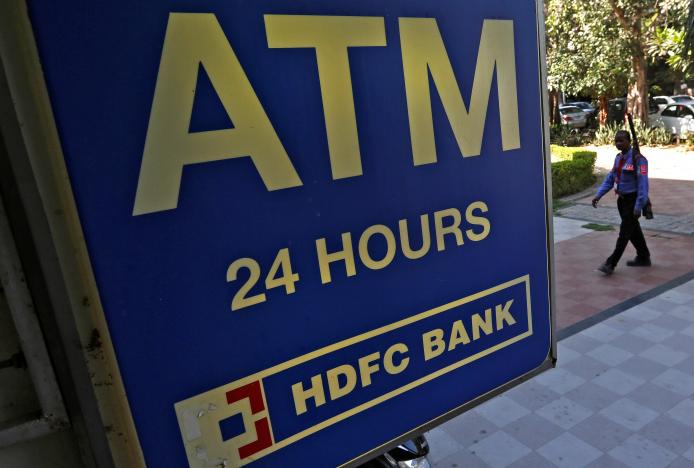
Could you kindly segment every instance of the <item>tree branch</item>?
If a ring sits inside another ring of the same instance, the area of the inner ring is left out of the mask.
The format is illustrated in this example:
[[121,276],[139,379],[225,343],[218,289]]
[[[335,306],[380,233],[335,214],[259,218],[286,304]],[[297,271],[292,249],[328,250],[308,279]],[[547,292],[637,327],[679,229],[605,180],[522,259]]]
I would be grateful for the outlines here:
[[620,24],[626,32],[631,34],[635,38],[639,37],[639,32],[637,28],[634,23],[629,23],[626,18],[625,11],[617,5],[615,0],[609,0],[612,10]]

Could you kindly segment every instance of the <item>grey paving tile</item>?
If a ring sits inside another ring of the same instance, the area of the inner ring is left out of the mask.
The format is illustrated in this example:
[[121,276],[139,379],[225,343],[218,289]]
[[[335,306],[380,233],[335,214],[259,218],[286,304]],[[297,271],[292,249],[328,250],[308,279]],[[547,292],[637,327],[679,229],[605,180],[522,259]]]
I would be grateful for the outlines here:
[[586,468],[629,468],[628,466],[612,457],[611,455],[606,454],[596,460],[587,466]]
[[532,449],[536,449],[553,439],[562,432],[561,428],[548,420],[535,414],[530,414],[504,427],[504,431],[525,445]]
[[[674,368],[683,372],[690,375],[694,375],[694,357],[693,357],[683,361],[675,366],[674,367]],[[690,349],[694,349],[694,345],[693,347]],[[682,348],[677,348],[680,349]]]
[[[676,405],[667,412],[669,416],[685,425],[690,428],[694,428],[694,400],[690,399],[685,399]],[[694,442],[694,436],[689,440]]]
[[694,443],[684,454],[683,452],[683,457],[694,462]]
[[589,356],[585,356],[581,359],[567,364],[564,368],[568,370],[574,374],[587,380],[591,380],[596,377],[601,375],[611,367],[604,363],[600,362]]
[[654,325],[675,331],[680,330],[689,326],[693,323],[692,322],[681,318],[666,314],[650,322]]
[[537,451],[539,453],[560,468],[582,468],[603,455],[603,452],[590,445],[568,432],[565,432],[546,444]]
[[672,347],[673,349],[690,353],[694,353],[694,336],[686,335],[682,333],[677,333],[668,339],[667,342],[668,346]]
[[555,465],[545,458],[536,453],[537,452],[533,452],[528,455],[520,459],[509,466],[509,468],[556,468],[556,465]]
[[526,408],[532,411],[536,410],[557,399],[557,394],[546,386],[538,384],[533,379],[516,388],[514,392],[509,392],[508,397],[515,401]]
[[668,411],[682,401],[682,396],[648,382],[635,390],[629,394],[629,398],[641,405],[649,408],[661,413]]
[[603,409],[598,413],[604,416],[604,417],[633,431],[637,431],[656,418],[658,413],[635,402],[626,398],[622,398],[611,405]]
[[662,327],[657,326],[650,323],[646,323],[636,328],[629,332],[629,333],[652,342],[656,343],[660,342],[669,337],[673,335],[675,332]]
[[626,395],[644,383],[646,383],[644,379],[632,375],[615,368],[611,368],[592,380],[592,382],[616,393],[620,395]]
[[537,414],[566,430],[569,429],[591,415],[592,411],[569,399],[562,397],[535,411]]
[[607,452],[622,443],[634,433],[631,430],[606,418],[599,414],[595,414],[573,427],[570,432],[603,452]]
[[585,384],[565,394],[566,397],[592,411],[597,411],[611,404],[618,398],[615,393],[603,387],[587,381]]
[[613,327],[609,326],[604,323],[599,323],[581,332],[582,335],[587,336],[602,343],[606,343],[611,341],[624,333],[624,332]]
[[685,304],[689,302],[694,301],[694,294],[690,293],[684,291],[679,288],[675,288],[665,292],[660,295],[661,298],[670,302],[681,305]]
[[693,465],[692,460],[689,460],[681,456],[680,456],[668,465],[668,468],[692,468]]
[[435,463],[440,460],[442,460],[459,451],[463,448],[458,441],[457,441],[441,428],[437,427],[426,433],[425,435],[430,447],[430,452],[429,456],[431,461]]
[[687,306],[678,306],[668,312],[671,315],[686,321],[690,322],[694,322],[694,308]]
[[444,459],[434,462],[431,460],[434,467],[441,468],[488,468],[488,465],[478,457],[467,450],[464,449],[459,451],[455,452]]
[[549,388],[558,394],[563,394],[585,383],[585,379],[574,374],[569,370],[565,368],[554,368],[536,377],[534,381]]
[[557,363],[558,367],[562,367],[566,364],[580,358],[582,354],[566,346],[563,346],[562,342],[559,342],[557,349]]
[[627,332],[643,324],[643,321],[637,320],[628,316],[624,315],[624,313],[621,313],[602,322],[606,325],[623,332]]
[[664,312],[647,306],[647,303],[643,303],[625,311],[619,314],[642,322],[648,322],[659,317],[663,315]]
[[595,348],[601,344],[601,342],[581,333],[577,333],[561,341],[561,344],[580,353],[584,353],[591,350]]
[[657,344],[641,352],[639,355],[652,361],[671,367],[681,362],[690,356],[688,353],[681,351],[674,350],[668,346],[661,344]]
[[663,298],[661,295],[647,301],[642,304],[652,309],[657,310],[664,312],[669,312],[679,305],[675,303]]
[[469,447],[469,450],[480,458],[492,468],[504,468],[523,457],[531,453],[530,449],[503,431],[499,431]]
[[615,366],[627,360],[633,356],[633,353],[611,345],[609,344],[603,344],[585,354],[599,361],[611,366]]
[[620,364],[617,368],[622,371],[639,378],[649,381],[663,372],[669,367],[664,365],[644,358],[639,356],[634,356],[634,357]]
[[653,383],[683,396],[689,396],[694,394],[694,376],[685,373],[676,369],[669,369],[653,379]]
[[458,443],[464,447],[468,447],[499,429],[491,422],[477,413],[474,409],[461,415],[446,422],[439,427],[444,430],[455,439]]
[[644,349],[649,346],[653,344],[652,342],[636,336],[630,333],[626,333],[616,338],[609,343],[614,346],[615,346],[627,351],[637,354]]
[[676,459],[677,455],[653,442],[637,434],[629,438],[621,445],[613,449],[608,453],[612,456],[632,468],[658,468],[665,467]]
[[690,417],[687,421],[692,425],[687,425],[670,417],[670,415],[661,415],[640,430],[639,434],[667,449],[679,455],[686,451],[694,440],[694,408],[694,401],[692,406],[688,408]]
[[512,400],[508,396],[501,395],[483,404],[476,408],[477,413],[495,424],[499,427],[503,427],[512,422],[530,413],[528,409]]
[[691,294],[694,294],[694,280],[688,282],[681,285],[676,288],[677,290]]

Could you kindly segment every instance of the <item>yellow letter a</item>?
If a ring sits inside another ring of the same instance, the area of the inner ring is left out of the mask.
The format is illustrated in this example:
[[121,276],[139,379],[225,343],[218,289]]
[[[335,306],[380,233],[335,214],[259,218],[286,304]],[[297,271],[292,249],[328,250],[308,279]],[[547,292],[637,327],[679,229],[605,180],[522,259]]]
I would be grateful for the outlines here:
[[[301,181],[214,14],[172,13],[169,18],[148,127],[133,214],[137,215],[177,208],[183,169],[185,165],[249,156],[268,190],[275,190],[302,185]],[[220,100],[236,128],[193,133],[188,132],[194,102],[197,77],[200,64],[204,67]]]

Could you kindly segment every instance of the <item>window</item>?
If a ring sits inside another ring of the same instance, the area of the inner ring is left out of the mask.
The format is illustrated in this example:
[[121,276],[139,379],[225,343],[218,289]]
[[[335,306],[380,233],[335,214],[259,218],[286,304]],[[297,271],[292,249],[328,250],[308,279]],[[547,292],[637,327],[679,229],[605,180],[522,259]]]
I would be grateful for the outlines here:
[[690,116],[694,117],[694,112],[689,108],[685,106],[678,106],[678,117],[683,117]]
[[677,108],[678,106],[673,105],[668,107],[664,110],[663,111],[661,115],[663,117],[677,117]]

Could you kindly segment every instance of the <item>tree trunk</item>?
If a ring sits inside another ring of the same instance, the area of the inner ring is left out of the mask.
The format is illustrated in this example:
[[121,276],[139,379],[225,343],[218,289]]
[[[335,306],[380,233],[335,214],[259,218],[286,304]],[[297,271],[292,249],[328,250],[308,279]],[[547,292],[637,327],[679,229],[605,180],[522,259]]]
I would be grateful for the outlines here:
[[600,95],[598,101],[598,121],[601,126],[605,125],[607,121],[608,111],[608,101],[606,95]]
[[628,103],[627,108],[633,115],[641,120],[644,125],[648,126],[648,95],[647,72],[647,64],[642,47],[632,47],[632,64],[636,82],[630,87],[627,99]]
[[559,102],[559,92],[555,89],[550,90],[549,99],[550,108],[549,111],[550,124],[557,124],[561,123],[559,114],[558,110]]

